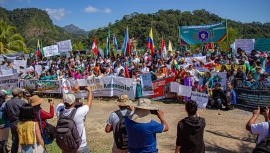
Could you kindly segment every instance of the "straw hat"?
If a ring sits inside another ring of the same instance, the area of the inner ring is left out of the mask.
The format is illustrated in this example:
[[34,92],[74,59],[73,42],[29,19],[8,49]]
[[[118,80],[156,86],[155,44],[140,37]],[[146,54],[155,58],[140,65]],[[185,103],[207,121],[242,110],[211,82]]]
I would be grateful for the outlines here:
[[132,105],[132,103],[131,99],[130,101],[128,95],[120,95],[119,98],[114,102],[119,106],[129,106],[131,103]]
[[80,91],[80,86],[77,84],[75,84],[72,90],[72,93],[75,93]]
[[201,49],[197,48],[196,47],[195,52],[197,50],[198,51]]
[[38,97],[40,96],[35,95],[31,97],[30,100],[31,105],[34,106],[41,104],[43,101],[44,100]]
[[150,106],[151,100],[149,99],[144,98],[140,98],[137,104],[138,105],[131,105],[136,108],[134,112],[131,116],[128,117],[135,122],[140,123],[149,123],[151,120],[151,114],[150,110],[158,110],[158,108],[152,107]]

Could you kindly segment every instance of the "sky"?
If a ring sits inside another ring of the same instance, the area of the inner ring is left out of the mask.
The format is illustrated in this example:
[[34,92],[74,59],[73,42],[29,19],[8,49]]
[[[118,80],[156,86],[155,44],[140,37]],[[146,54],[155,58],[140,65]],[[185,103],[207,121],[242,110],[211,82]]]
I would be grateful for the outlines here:
[[270,22],[270,0],[195,0],[132,0],[0,0],[0,6],[10,10],[18,8],[38,8],[47,11],[54,24],[62,27],[66,25],[73,24],[87,31],[101,27],[107,26],[109,22],[113,23],[117,20],[121,20],[123,16],[135,12],[147,14],[148,13],[154,13],[160,10],[177,9],[181,11],[191,11],[204,9],[223,18],[243,22],[251,22],[256,21],[263,23]]

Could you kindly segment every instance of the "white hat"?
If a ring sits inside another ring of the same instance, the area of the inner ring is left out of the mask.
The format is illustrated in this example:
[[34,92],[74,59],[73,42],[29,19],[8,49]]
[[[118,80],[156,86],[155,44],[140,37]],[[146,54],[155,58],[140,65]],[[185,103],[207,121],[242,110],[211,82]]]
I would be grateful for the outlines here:
[[74,103],[76,98],[75,98],[74,94],[64,94],[63,97],[63,101],[64,103],[68,103],[70,105]]

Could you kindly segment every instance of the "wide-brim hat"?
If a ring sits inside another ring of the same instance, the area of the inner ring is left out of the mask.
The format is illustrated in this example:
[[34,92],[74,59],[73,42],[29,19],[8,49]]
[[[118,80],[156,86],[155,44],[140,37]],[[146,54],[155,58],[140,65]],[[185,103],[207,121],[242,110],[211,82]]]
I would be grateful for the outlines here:
[[132,103],[131,99],[130,101],[128,95],[120,95],[119,98],[114,102],[119,106],[128,106],[132,104]]
[[29,100],[32,106],[35,106],[41,104],[44,100],[40,98],[38,97],[40,96],[35,95],[33,96],[29,99]]
[[151,100],[146,98],[141,98],[139,99],[137,104],[133,104],[132,106],[136,108],[148,110],[157,110],[159,109],[155,107],[151,107],[150,104],[151,104]]
[[72,89],[72,93],[75,93],[80,91],[80,86],[77,84],[76,83]]
[[174,52],[180,54],[180,51],[179,51]]
[[145,109],[141,109],[135,108],[135,109],[134,113],[130,116],[129,115],[129,119],[137,123],[148,123],[152,120],[151,115],[151,114],[150,110]]
[[197,48],[196,47],[195,52],[197,50],[198,51],[201,49]]

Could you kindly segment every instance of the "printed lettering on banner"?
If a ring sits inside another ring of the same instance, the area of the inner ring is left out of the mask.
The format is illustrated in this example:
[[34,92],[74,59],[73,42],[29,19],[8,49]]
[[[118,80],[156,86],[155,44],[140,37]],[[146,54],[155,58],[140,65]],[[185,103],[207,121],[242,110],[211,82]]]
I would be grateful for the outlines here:
[[52,56],[59,55],[58,48],[58,46],[56,45],[50,45],[52,46],[47,46],[43,48],[45,58],[46,57]]
[[191,100],[194,100],[197,104],[199,108],[206,108],[206,106],[208,102],[208,94],[206,94],[198,92],[192,91],[191,94]]

